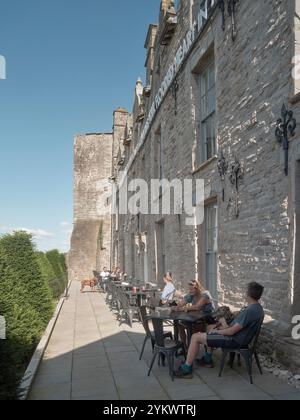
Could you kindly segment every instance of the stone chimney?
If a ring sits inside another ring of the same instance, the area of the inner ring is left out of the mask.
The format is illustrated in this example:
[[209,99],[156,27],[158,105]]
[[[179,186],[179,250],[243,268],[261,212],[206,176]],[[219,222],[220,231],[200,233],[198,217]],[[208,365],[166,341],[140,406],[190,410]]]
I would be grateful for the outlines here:
[[113,172],[113,176],[117,175],[118,169],[118,164],[119,164],[118,160],[125,155],[124,144],[125,139],[127,122],[129,113],[123,108],[119,108],[114,111],[114,115],[113,138],[113,167],[112,165]]
[[162,0],[160,9],[159,28],[159,43],[162,45],[168,45],[170,41],[174,34],[176,28],[177,22],[177,17],[176,13],[174,0]]
[[160,9],[163,16],[164,16],[168,13],[176,14],[175,13],[175,4],[174,0],[162,0],[161,3],[161,7]]

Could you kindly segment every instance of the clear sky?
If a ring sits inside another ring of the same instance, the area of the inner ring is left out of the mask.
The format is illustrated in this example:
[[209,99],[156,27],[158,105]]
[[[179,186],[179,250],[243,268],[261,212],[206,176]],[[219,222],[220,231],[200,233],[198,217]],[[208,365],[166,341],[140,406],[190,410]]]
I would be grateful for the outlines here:
[[144,43],[149,23],[158,22],[160,0],[0,0],[0,55],[5,57],[7,64],[7,80],[0,81],[0,234],[21,228],[35,233],[38,246],[41,250],[57,248],[63,251],[68,251],[72,219],[72,184],[73,140],[74,134],[90,132],[110,132],[112,128],[112,111],[121,105],[131,111],[133,103],[133,90],[138,77],[144,78],[145,49]]

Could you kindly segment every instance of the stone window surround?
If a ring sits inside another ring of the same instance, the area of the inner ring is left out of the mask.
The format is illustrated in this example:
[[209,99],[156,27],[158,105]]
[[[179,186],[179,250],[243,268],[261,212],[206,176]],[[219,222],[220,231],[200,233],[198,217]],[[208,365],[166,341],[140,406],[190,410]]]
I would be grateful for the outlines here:
[[299,296],[300,298],[300,286],[299,281],[300,273],[299,252],[300,236],[299,232],[300,222],[300,160],[296,158],[293,178],[294,198],[293,196],[294,204],[294,229],[295,233],[294,246],[294,266],[293,271],[294,269],[293,300],[293,315],[299,315],[300,305]]
[[[196,117],[194,122],[196,135],[194,141],[196,145],[195,157],[193,159],[193,163],[192,176],[204,169],[208,166],[213,163],[219,158],[215,155],[208,159],[200,162],[199,155],[199,141],[201,129],[201,113],[200,109],[201,105],[201,99],[199,82],[199,78],[201,73],[215,58],[214,43],[214,39],[208,39],[208,43],[192,59],[191,73],[193,77],[192,82],[192,87],[195,93],[194,97],[194,101],[195,113]],[[217,118],[215,118],[216,130],[216,151],[218,151],[217,124]],[[216,98],[216,105],[215,116],[217,116],[217,95]]]
[[[205,248],[205,258],[204,262],[205,268],[205,276],[206,286],[211,292],[214,299],[218,302],[218,201],[212,200],[205,205],[205,221],[204,226],[205,234],[204,238]],[[214,213],[215,216],[214,221],[215,223],[212,225],[208,224],[208,223]],[[208,246],[211,241],[213,243],[213,247]],[[216,243],[214,240],[214,234],[216,239]],[[214,268],[211,272],[212,264]],[[212,208],[215,210],[211,213]],[[210,261],[208,265],[208,260]]]
[[[205,248],[206,250],[205,243],[206,242],[205,235],[205,225],[204,223],[198,227],[198,234],[197,232],[198,240],[198,261],[196,261],[198,268],[198,276],[201,280],[206,278],[206,257]],[[213,205],[217,205],[219,209],[219,205],[218,196],[214,195],[205,200],[204,205],[206,207]],[[220,291],[220,286],[218,283],[218,279],[217,282],[217,292],[219,295]],[[219,257],[217,253],[217,262]]]
[[[199,152],[201,152],[201,156],[198,155],[198,159],[204,162],[214,156],[214,153],[217,148],[216,143],[216,92],[215,69],[215,61],[213,56],[211,60],[207,61],[206,65],[202,72],[199,74],[198,85],[200,92],[200,125],[198,141]],[[205,107],[209,107],[205,111],[203,108],[203,100],[208,102]],[[205,135],[202,139],[202,131],[204,126],[206,127],[205,131]],[[211,127],[211,131],[209,135],[208,133],[209,120]],[[207,80],[203,82],[204,75],[206,75]],[[209,84],[212,79],[213,81],[211,87]],[[205,83],[204,92],[203,89],[203,83]],[[199,106],[198,100],[196,105]],[[211,152],[209,151],[209,147],[211,148]],[[207,82],[208,86],[205,86]],[[210,105],[212,109],[209,109]],[[214,137],[212,136],[214,131]],[[211,98],[211,104],[210,101],[210,96]]]
[[208,167],[218,161],[218,157],[219,156],[215,155],[213,157],[204,162],[196,168],[190,173],[193,175],[195,175]]

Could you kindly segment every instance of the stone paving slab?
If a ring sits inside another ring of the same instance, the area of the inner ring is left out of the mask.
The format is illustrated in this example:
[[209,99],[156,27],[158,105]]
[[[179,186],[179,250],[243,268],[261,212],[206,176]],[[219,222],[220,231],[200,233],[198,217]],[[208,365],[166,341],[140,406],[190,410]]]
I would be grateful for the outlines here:
[[300,392],[268,373],[261,377],[255,370],[254,379],[255,385],[250,385],[246,371],[242,368],[230,369],[226,367],[222,378],[218,378],[218,356],[216,355],[216,368],[211,370],[196,369],[193,380],[179,380],[171,381],[167,367],[160,367],[156,364],[150,377],[146,376],[152,356],[150,342],[146,348],[143,360],[139,362],[139,354],[144,338],[143,326],[136,322],[132,329],[127,325],[119,325],[115,314],[106,305],[104,296],[98,293],[79,293],[80,285],[74,282],[71,286],[69,299],[65,302],[29,395],[29,400],[196,400],[300,400]]

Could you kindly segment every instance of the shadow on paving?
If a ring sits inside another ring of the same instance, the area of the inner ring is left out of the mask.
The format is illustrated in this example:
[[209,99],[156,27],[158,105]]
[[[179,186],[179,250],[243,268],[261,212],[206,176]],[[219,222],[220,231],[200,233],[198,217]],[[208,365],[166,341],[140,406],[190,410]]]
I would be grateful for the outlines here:
[[[59,319],[36,377],[29,398],[31,400],[193,400],[243,400],[300,399],[300,392],[267,373],[262,378],[254,367],[254,385],[250,384],[244,367],[231,370],[227,365],[222,378],[218,377],[219,362],[218,355],[215,356],[216,368],[210,370],[201,368],[196,370],[192,380],[175,379],[172,383],[167,367],[160,367],[156,364],[150,377],[146,376],[152,357],[151,345],[149,341],[143,359],[139,362],[139,353],[145,336],[141,325],[135,322],[132,330],[126,325],[119,326],[114,314],[106,306],[102,295],[96,294],[82,297],[76,296],[80,306],[71,302],[65,308]],[[183,359],[177,359],[177,368]]]

